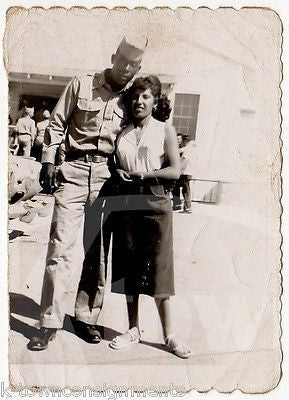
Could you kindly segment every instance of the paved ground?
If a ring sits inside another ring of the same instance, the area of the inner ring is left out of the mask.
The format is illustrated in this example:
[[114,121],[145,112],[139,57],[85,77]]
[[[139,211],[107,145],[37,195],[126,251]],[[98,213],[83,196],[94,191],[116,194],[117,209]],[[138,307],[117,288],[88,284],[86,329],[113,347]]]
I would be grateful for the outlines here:
[[[272,271],[275,254],[267,251],[276,242],[265,232],[268,220],[264,221],[260,207],[255,209],[247,207],[245,199],[239,198],[242,207],[236,206],[236,198],[232,188],[225,187],[222,194],[222,202],[218,205],[193,203],[193,214],[174,213],[174,239],[176,296],[171,299],[173,319],[176,333],[191,346],[194,355],[188,360],[181,360],[166,351],[162,343],[161,327],[152,298],[142,296],[140,306],[140,323],[143,341],[129,350],[116,352],[108,347],[109,342],[117,333],[126,331],[128,325],[124,296],[111,294],[108,287],[99,324],[104,327],[104,340],[98,345],[87,344],[75,336],[68,316],[63,329],[45,352],[28,352],[26,345],[38,326],[39,304],[51,213],[46,218],[37,216],[29,225],[16,219],[11,221],[9,228],[10,238],[10,277],[11,315],[10,358],[11,380],[14,385],[44,386],[86,386],[114,385],[125,386],[169,386],[170,382],[187,390],[194,388],[201,391],[208,390],[212,387],[222,391],[230,391],[239,386],[245,391],[263,391],[265,386],[269,389],[278,381],[280,358],[276,289],[279,281]],[[72,280],[68,308],[72,314],[79,271]],[[258,375],[257,368],[261,361],[264,371]],[[78,252],[75,261],[82,255]]]

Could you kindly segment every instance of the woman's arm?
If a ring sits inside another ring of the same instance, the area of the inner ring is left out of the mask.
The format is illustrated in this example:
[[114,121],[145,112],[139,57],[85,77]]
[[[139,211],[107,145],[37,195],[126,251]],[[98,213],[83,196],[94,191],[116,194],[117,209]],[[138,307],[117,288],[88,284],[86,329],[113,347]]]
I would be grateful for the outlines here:
[[114,154],[109,156],[108,157],[107,163],[109,171],[112,177],[116,177],[120,178],[125,181],[130,182],[132,181],[128,172],[121,169],[119,166],[115,155]]
[[165,151],[165,157],[167,166],[159,170],[149,172],[139,173],[130,173],[131,176],[138,176],[144,179],[157,178],[161,179],[174,180],[178,179],[180,175],[180,157],[179,150],[176,133],[174,127],[170,125],[165,125],[165,141],[164,145]]

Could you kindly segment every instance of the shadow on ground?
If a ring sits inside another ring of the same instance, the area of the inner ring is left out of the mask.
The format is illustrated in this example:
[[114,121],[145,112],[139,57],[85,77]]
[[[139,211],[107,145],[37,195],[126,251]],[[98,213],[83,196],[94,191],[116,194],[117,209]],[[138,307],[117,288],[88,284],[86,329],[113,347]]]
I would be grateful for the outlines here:
[[[38,321],[40,316],[40,305],[38,304],[32,299],[24,295],[19,293],[15,293],[11,292],[9,294],[10,312],[10,329],[19,333],[29,339],[37,333],[38,329],[18,319],[11,315],[12,314],[16,314],[25,317],[33,319]],[[117,331],[106,326],[99,325],[98,328],[101,335],[103,339],[110,341],[116,336],[122,334]],[[75,329],[73,324],[75,320],[71,315],[66,315],[64,320],[63,329],[64,330],[70,333],[75,334]]]
[[11,241],[19,237],[23,237],[23,236],[27,237],[30,235],[24,234],[24,231],[18,230],[14,230],[16,229],[12,230],[9,234],[9,241]]
[[9,295],[10,313],[12,314],[16,314],[27,317],[33,319],[38,320],[40,315],[40,306],[32,299],[22,294],[10,292]]
[[155,343],[142,340],[141,339],[141,343],[150,347],[152,347],[166,352],[171,353],[170,350],[167,349],[165,345],[159,343]]

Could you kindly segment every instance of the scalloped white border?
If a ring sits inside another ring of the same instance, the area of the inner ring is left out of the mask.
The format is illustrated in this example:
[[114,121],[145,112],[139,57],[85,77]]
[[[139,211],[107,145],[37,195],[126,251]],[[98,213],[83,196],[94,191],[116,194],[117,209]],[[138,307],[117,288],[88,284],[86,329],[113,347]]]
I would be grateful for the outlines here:
[[[266,7],[275,11],[281,19],[283,24],[283,51],[282,55],[283,69],[283,79],[281,84],[282,94],[282,115],[283,167],[282,171],[283,187],[282,206],[283,204],[282,226],[283,242],[282,246],[283,254],[283,267],[282,271],[283,281],[282,308],[282,338],[283,360],[282,366],[283,376],[278,386],[272,391],[263,395],[245,395],[238,391],[232,393],[228,395],[220,394],[213,390],[208,393],[203,394],[192,391],[185,396],[185,398],[198,399],[243,399],[247,398],[278,400],[287,398],[289,391],[289,298],[288,292],[289,284],[288,272],[289,260],[289,160],[288,152],[289,146],[289,4],[287,0],[193,0],[189,1],[169,0],[124,0],[120,1],[110,0],[97,1],[79,0],[14,0],[0,0],[0,35],[3,40],[5,25],[5,12],[11,6],[21,6],[27,8],[34,6],[39,6],[46,8],[57,6],[62,6],[68,8],[75,6],[81,6],[89,8],[100,6],[109,8],[113,8],[118,6],[130,8],[141,7],[151,8],[158,7],[169,7],[173,9],[181,6],[195,9],[199,7],[207,7],[213,9],[220,7],[233,7],[238,10],[243,7]],[[8,352],[7,337],[8,332],[7,273],[7,240],[6,236],[7,194],[6,188],[7,184],[6,139],[0,143],[0,169],[1,173],[0,188],[0,219],[1,223],[0,236],[0,258],[1,268],[0,291],[0,310],[1,314],[0,327],[0,381],[4,382],[4,386],[8,386],[8,361],[7,356]],[[6,123],[7,119],[7,83],[6,72],[3,65],[3,49],[1,45],[0,54],[1,59],[0,74],[0,91],[1,95],[0,108],[0,140],[6,137],[7,133]],[[19,394],[15,393],[12,398],[19,398]],[[33,396],[36,400],[39,396]]]

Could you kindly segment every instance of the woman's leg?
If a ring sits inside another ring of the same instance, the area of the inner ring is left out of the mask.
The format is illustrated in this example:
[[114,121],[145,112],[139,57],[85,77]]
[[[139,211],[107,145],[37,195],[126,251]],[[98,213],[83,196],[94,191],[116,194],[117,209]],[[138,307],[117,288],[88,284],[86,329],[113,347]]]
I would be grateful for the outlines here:
[[126,296],[128,314],[129,324],[129,330],[125,333],[121,335],[116,337],[110,342],[109,346],[114,349],[119,350],[127,348],[131,345],[139,342],[140,338],[140,333],[138,325],[138,305],[139,295],[130,296]]
[[132,329],[137,328],[138,330],[138,307],[139,295],[137,295],[131,296],[127,295],[126,298],[128,314],[129,324],[129,329]]
[[168,348],[172,353],[181,358],[189,358],[192,354],[190,349],[184,344],[173,334],[172,329],[171,321],[170,306],[169,297],[159,298],[155,297],[155,300],[158,310],[162,326],[165,343]]
[[155,297],[155,301],[159,314],[162,326],[163,334],[165,339],[170,335],[172,334],[171,320],[170,309],[170,301],[169,303],[170,297],[160,298]]

